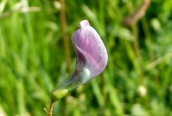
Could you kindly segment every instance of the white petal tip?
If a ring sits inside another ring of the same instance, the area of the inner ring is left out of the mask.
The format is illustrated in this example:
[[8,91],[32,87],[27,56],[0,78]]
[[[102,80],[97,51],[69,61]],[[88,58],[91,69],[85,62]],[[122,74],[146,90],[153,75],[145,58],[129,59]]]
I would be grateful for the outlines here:
[[80,27],[82,28],[86,26],[90,26],[89,22],[87,21],[89,20],[82,20],[80,23]]

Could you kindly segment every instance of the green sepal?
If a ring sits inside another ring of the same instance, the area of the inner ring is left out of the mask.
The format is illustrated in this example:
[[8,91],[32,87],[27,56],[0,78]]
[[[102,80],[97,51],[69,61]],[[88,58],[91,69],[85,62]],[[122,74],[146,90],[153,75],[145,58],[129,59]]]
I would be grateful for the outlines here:
[[53,102],[57,101],[61,99],[69,93],[69,89],[63,88],[65,89],[57,89],[53,91],[52,90],[51,98]]

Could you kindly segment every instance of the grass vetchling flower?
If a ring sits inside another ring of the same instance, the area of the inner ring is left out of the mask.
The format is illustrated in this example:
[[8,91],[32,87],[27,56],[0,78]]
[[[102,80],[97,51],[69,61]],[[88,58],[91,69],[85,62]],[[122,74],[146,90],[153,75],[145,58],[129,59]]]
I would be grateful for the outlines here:
[[104,44],[99,35],[94,28],[90,26],[89,22],[86,20],[84,20],[80,22],[80,26],[81,28],[76,31],[73,35],[72,40],[74,44],[76,52],[77,59],[76,60],[76,69],[72,76],[67,79],[64,83],[52,92],[52,100],[55,101],[60,99],[66,95],[67,93],[76,88],[80,85],[84,84],[88,82],[94,78],[96,76],[103,72],[107,64],[108,60],[108,55]]

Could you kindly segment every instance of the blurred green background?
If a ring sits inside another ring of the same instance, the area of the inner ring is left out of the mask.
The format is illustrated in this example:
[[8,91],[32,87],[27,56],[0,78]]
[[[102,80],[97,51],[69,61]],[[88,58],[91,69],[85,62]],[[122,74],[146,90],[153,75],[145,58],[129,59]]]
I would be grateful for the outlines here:
[[[62,6],[61,1],[35,0],[0,0],[0,116],[13,116],[17,115],[22,116],[47,116],[44,107],[49,110],[51,92],[56,86],[65,81],[75,69],[76,56],[73,44],[71,40],[72,35],[79,27],[79,22],[84,19],[88,19],[91,25],[97,30],[105,44],[109,55],[109,60],[107,68],[104,72],[89,83],[83,86],[78,88],[60,101],[56,102],[53,112],[55,116],[97,116],[121,116],[125,115],[138,116],[168,116],[172,115],[172,13],[172,0],[152,0],[151,4],[144,17],[132,26],[123,26],[121,23],[126,17],[137,10],[144,1],[142,0],[66,0]],[[63,5],[66,5],[66,11],[63,10]],[[65,27],[65,22],[67,23]]]

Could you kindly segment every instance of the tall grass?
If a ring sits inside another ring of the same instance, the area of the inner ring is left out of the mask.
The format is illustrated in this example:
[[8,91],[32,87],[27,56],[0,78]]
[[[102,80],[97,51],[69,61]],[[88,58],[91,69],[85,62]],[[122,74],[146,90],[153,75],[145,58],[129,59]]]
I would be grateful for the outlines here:
[[[145,16],[136,24],[131,27],[125,27],[120,24],[126,17],[138,8],[142,1],[137,2],[134,0],[127,1],[115,0],[97,0],[93,1],[89,0],[84,0],[80,1],[74,0],[65,1],[66,11],[67,32],[67,36],[71,37],[73,33],[78,27],[81,20],[88,19],[93,27],[96,29],[102,38],[107,48],[109,56],[109,62],[105,72],[87,84],[79,88],[55,104],[54,115],[72,115],[76,116],[83,115],[103,115],[108,116],[113,115],[138,115],[142,116],[157,115],[161,116],[172,115],[172,30],[171,11],[172,13],[171,1],[162,1],[152,0],[152,3]],[[73,45],[70,39],[67,44],[71,53],[72,62],[67,63],[66,59],[64,43],[64,31],[60,13],[61,9],[61,5],[59,1],[37,0],[32,1],[26,0],[1,0],[0,5],[0,115],[43,116],[47,115],[43,108],[48,108],[50,101],[50,95],[52,90],[69,76],[68,68],[75,69],[75,53]]]

